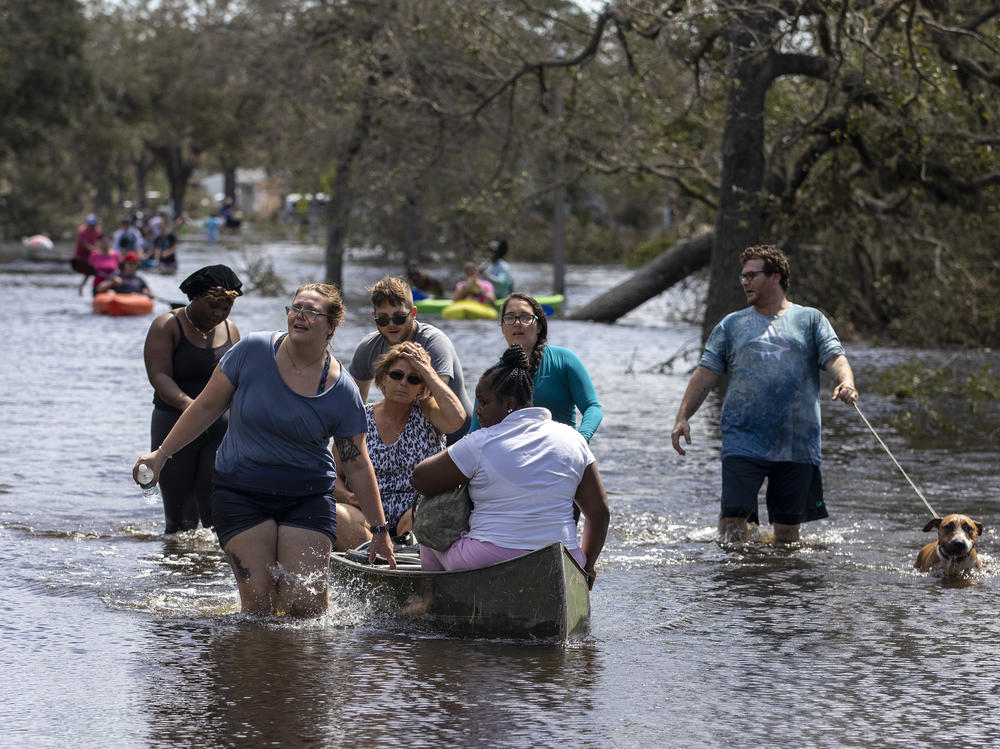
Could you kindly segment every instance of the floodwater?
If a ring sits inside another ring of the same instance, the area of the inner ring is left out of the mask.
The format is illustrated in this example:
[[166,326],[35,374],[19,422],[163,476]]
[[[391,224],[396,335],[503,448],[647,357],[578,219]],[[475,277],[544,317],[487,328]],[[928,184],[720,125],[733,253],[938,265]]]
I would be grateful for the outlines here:
[[[850,407],[824,403],[824,481],[831,518],[805,527],[802,546],[787,551],[761,542],[723,548],[715,539],[719,479],[718,402],[713,396],[692,423],[695,441],[684,459],[672,452],[668,437],[698,341],[698,327],[675,320],[680,291],[651,301],[614,326],[551,320],[550,342],[574,349],[587,364],[605,408],[605,420],[592,444],[609,491],[613,522],[594,591],[590,635],[568,644],[457,640],[415,629],[369,609],[347,591],[335,589],[330,614],[311,622],[250,619],[239,614],[235,586],[210,531],[163,536],[161,508],[145,504],[129,473],[135,457],[147,447],[151,392],[140,354],[149,319],[93,316],[65,262],[14,260],[0,265],[0,315],[5,341],[0,368],[0,567],[3,571],[0,736],[6,746],[405,746],[758,747],[976,746],[990,743],[1000,712],[996,665],[1000,652],[996,536],[998,510],[996,425],[917,445],[891,429],[895,403],[870,391],[880,368],[911,353],[850,346],[866,415],[937,511],[966,511],[988,526],[981,545],[985,571],[967,585],[947,584],[911,569],[929,513]],[[201,264],[271,262],[290,292],[284,297],[242,296],[232,312],[242,331],[279,328],[294,285],[321,275],[319,246],[251,239],[212,246],[183,243],[179,277],[147,276],[160,299],[181,300],[176,283]],[[363,288],[391,269],[356,259],[346,266],[349,313],[333,342],[343,361],[371,324]],[[500,333],[491,323],[445,321],[472,384],[504,347]],[[568,272],[569,304],[578,305],[628,273],[622,268],[572,268]],[[514,264],[520,289],[547,292],[548,268]]]

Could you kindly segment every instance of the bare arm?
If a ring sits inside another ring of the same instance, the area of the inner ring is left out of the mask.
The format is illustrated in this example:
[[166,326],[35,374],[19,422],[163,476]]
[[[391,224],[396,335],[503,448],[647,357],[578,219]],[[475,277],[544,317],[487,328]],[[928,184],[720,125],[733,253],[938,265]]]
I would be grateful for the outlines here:
[[[357,503],[370,526],[382,525],[386,522],[375,474],[367,450],[365,433],[360,433],[349,437],[334,437],[334,443],[336,452],[348,483],[353,487]],[[369,561],[373,562],[377,553],[389,562],[390,569],[397,568],[389,533],[374,533],[369,549]]]
[[458,430],[465,422],[466,414],[457,395],[451,390],[446,379],[439,376],[433,368],[429,353],[417,343],[407,341],[401,351],[401,357],[410,363],[422,377],[429,391],[429,396],[421,400],[421,407],[424,414],[435,428],[439,434],[447,434]]
[[333,450],[333,455],[337,477],[336,477],[334,489],[334,497],[336,502],[356,506],[360,508],[360,504],[354,494],[348,487],[344,479],[344,470],[339,457],[339,450]]
[[581,549],[586,557],[585,571],[588,575],[588,586],[592,589],[596,574],[595,565],[605,543],[610,516],[606,492],[596,462],[588,465],[578,486],[574,499],[585,519],[581,545]]
[[411,479],[411,484],[415,490],[424,495],[433,495],[454,487],[469,480],[458,468],[446,450],[422,460],[414,469]]
[[[184,393],[173,378],[173,352],[178,342],[177,336],[181,334],[176,324],[172,322],[174,315],[165,313],[154,320],[147,334],[144,346],[144,358],[148,379],[159,397],[167,403],[183,411],[192,403],[193,399]],[[238,340],[238,333],[233,341]]]
[[834,388],[832,394],[832,400],[839,399],[848,404],[852,404],[858,400],[859,394],[854,384],[854,377],[852,369],[845,355],[838,355],[826,364],[825,369],[833,376],[837,383]]
[[673,447],[681,456],[686,454],[680,443],[680,438],[683,436],[687,444],[691,444],[689,420],[698,410],[707,396],[719,381],[720,375],[705,367],[697,366],[692,376],[687,387],[677,414],[671,436]]
[[133,470],[134,479],[140,464],[144,463],[154,471],[154,482],[158,481],[159,475],[168,458],[180,450],[200,435],[223,414],[228,407],[235,389],[218,364],[208,383],[199,395],[181,415],[161,444],[159,448],[142,456],[137,460]]

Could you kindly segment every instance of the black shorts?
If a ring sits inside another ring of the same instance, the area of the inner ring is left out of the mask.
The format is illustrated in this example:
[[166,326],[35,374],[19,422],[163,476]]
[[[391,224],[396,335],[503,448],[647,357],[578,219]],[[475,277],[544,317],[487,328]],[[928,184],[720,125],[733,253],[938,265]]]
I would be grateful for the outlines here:
[[212,521],[222,548],[236,535],[268,520],[274,520],[277,524],[310,529],[326,534],[335,546],[336,540],[336,504],[332,493],[302,496],[285,496],[240,489],[218,484],[217,476],[212,495]]
[[754,459],[741,456],[730,456],[722,460],[722,471],[723,477],[721,518],[746,518],[748,522],[759,524],[758,511],[758,494],[765,478],[768,482],[766,500],[769,522],[790,525],[796,525],[804,522],[829,517],[824,501],[820,468],[809,463],[777,462]]

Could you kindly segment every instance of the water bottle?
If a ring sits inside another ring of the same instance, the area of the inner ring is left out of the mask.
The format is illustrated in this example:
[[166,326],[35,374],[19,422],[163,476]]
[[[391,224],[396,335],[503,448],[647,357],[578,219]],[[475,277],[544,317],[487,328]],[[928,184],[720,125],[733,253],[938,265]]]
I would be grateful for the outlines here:
[[153,482],[154,474],[152,470],[144,464],[140,464],[137,472],[137,476],[145,501],[150,504],[154,504],[159,502],[159,489]]

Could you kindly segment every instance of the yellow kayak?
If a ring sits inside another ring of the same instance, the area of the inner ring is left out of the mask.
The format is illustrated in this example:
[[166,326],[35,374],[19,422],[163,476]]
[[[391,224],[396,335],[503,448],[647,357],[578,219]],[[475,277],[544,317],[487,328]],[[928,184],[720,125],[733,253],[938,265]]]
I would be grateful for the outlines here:
[[443,308],[441,314],[443,318],[452,320],[471,319],[498,320],[498,310],[493,306],[470,300],[461,300],[453,303]]

